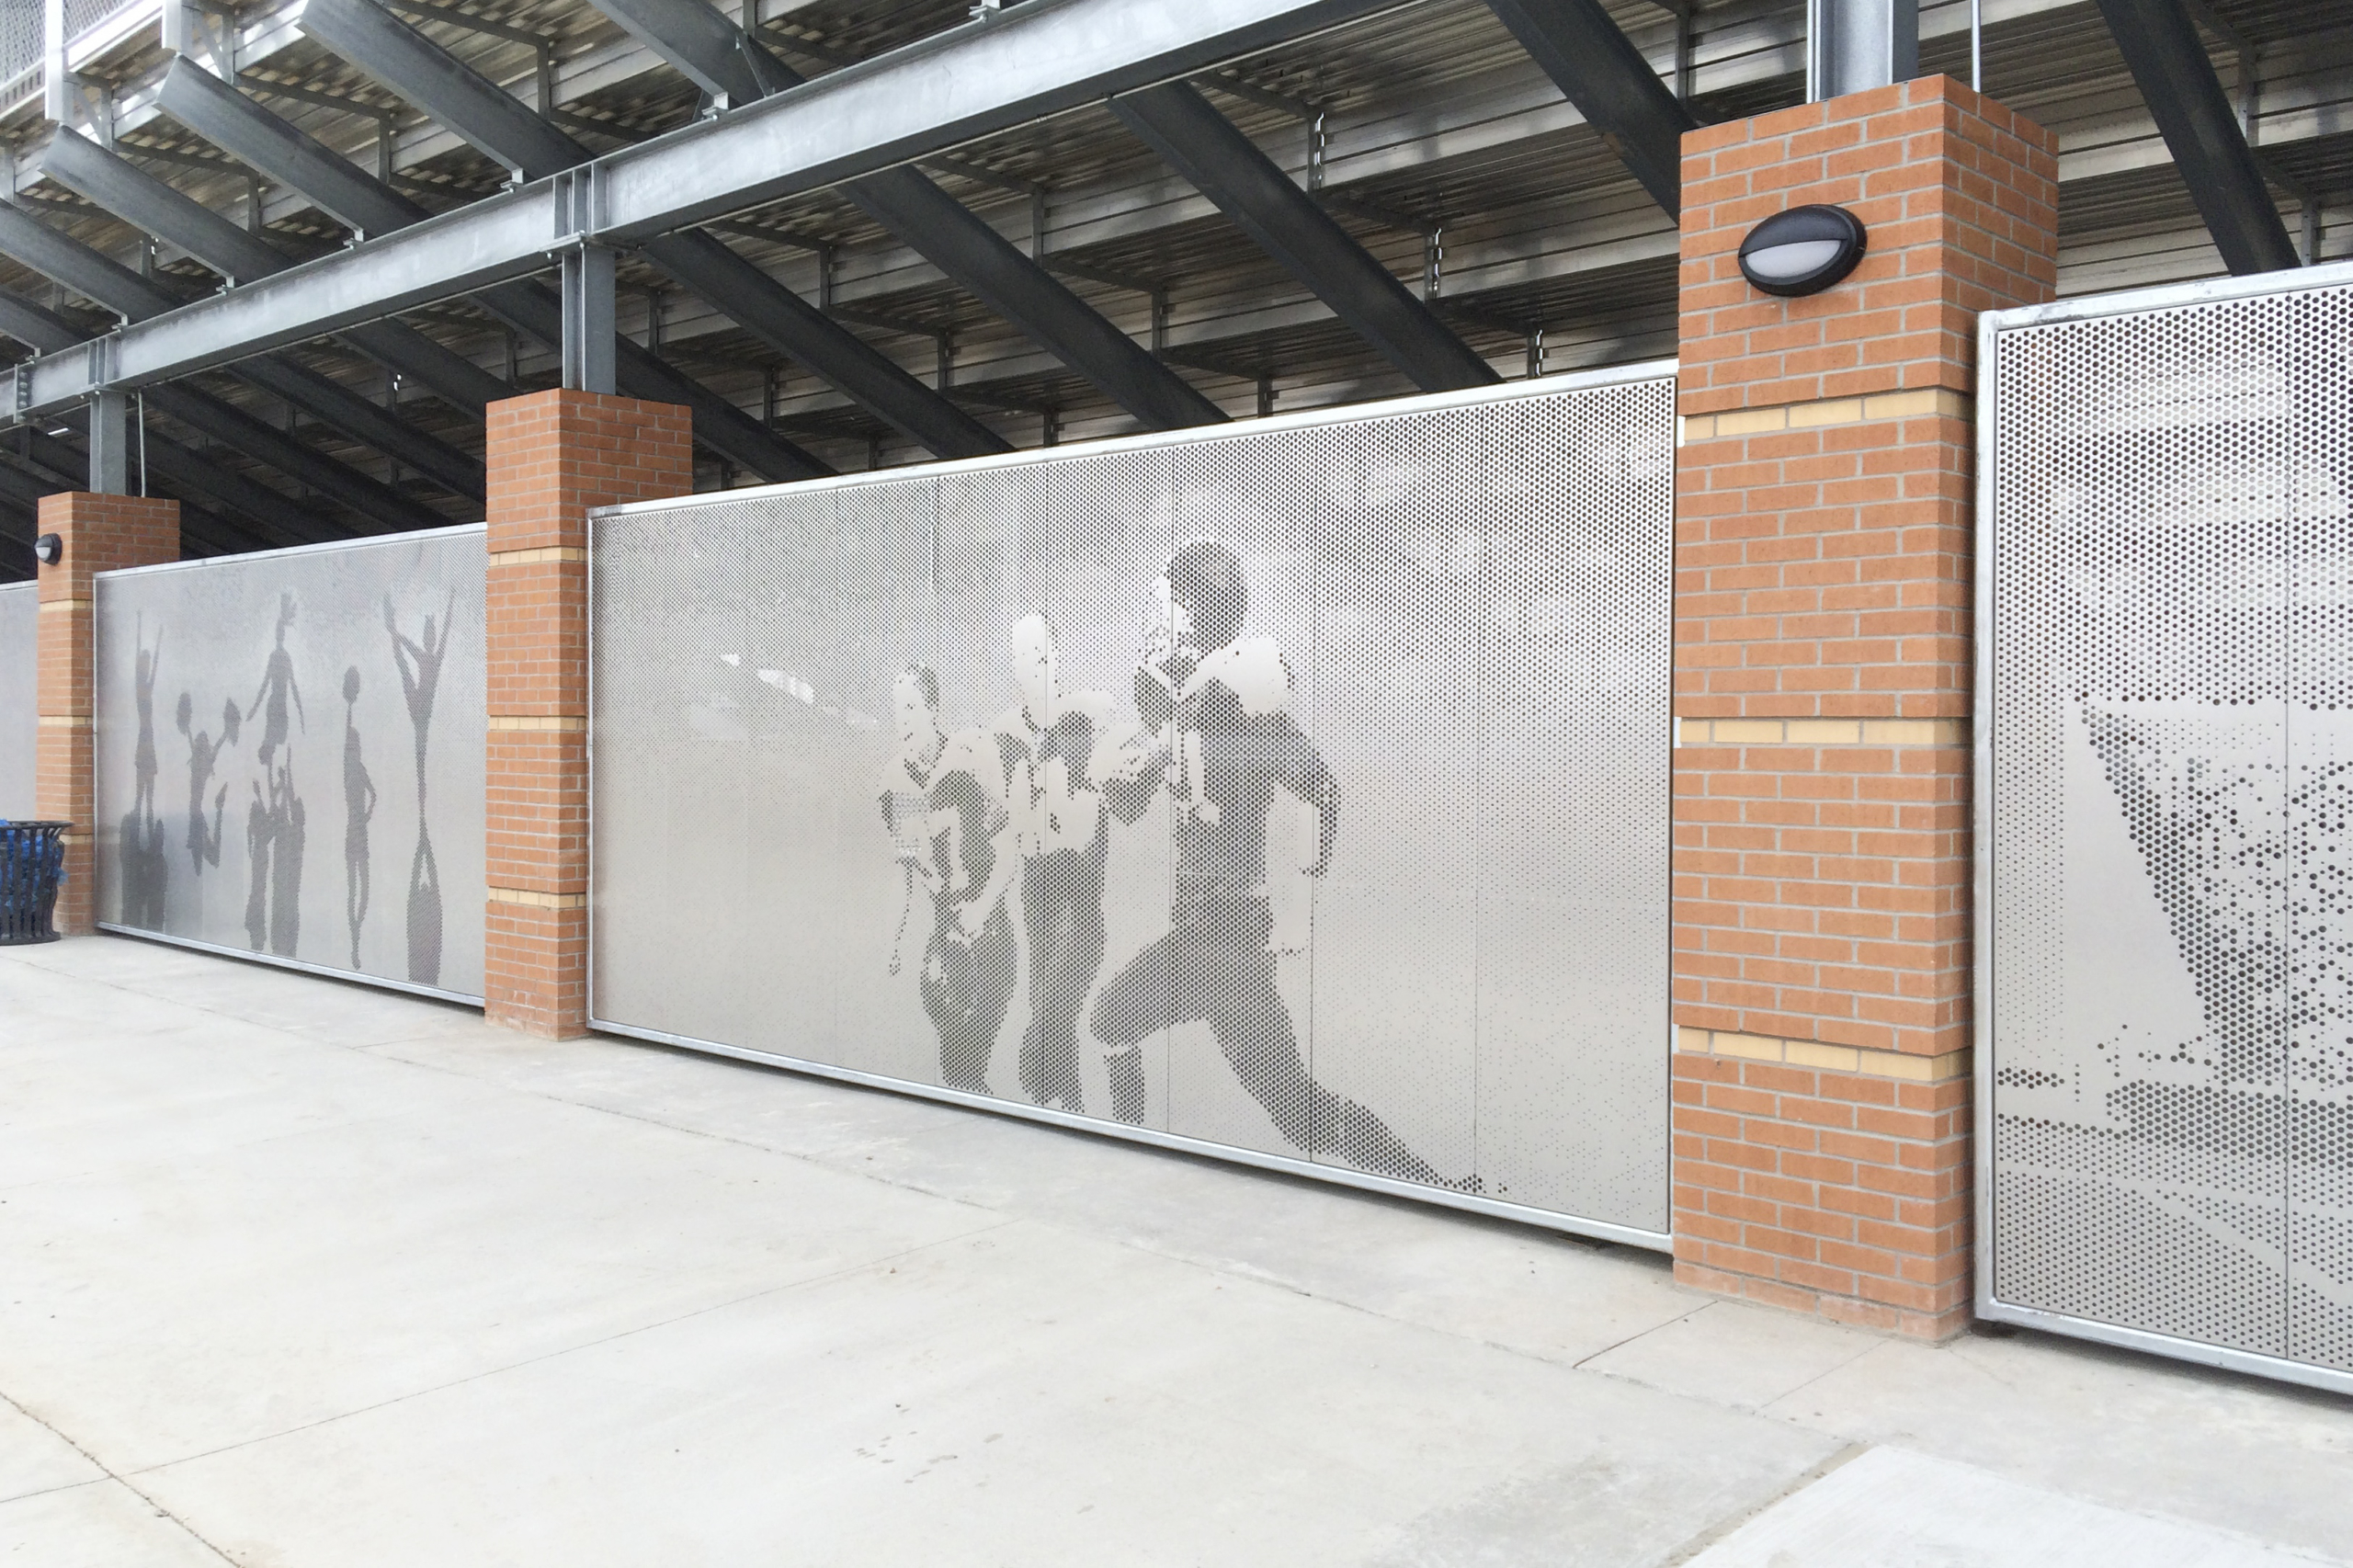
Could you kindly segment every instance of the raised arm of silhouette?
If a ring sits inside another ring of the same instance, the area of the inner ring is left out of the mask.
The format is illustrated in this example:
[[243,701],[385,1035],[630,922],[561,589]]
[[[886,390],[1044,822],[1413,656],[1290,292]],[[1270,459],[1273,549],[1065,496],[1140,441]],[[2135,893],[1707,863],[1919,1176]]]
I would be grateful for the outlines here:
[[1339,788],[1316,749],[1299,728],[1292,715],[1285,711],[1267,722],[1263,721],[1265,758],[1277,782],[1317,811],[1319,823],[1317,859],[1306,869],[1308,875],[1322,876],[1329,867],[1337,834],[1340,800]]

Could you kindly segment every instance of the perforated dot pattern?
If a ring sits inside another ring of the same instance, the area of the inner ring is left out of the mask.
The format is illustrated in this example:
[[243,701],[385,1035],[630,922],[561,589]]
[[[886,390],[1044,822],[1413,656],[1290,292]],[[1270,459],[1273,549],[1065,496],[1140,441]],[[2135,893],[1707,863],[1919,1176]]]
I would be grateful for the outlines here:
[[2008,1302],[2336,1369],[2353,1369],[2353,289],[2327,288],[2009,329],[1995,338],[1991,621],[1980,655],[1991,661],[1990,1005],[1995,1168],[1989,1236],[1995,1295]]
[[593,982],[600,1022],[855,1068],[1654,1231],[1666,1229],[1667,785],[1674,387],[1661,378],[1134,441],[616,512],[593,520]]

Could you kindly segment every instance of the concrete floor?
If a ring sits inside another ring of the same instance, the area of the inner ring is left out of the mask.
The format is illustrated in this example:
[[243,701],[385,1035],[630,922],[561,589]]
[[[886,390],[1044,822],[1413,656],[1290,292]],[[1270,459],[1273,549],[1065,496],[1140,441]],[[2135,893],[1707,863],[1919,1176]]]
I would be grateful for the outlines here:
[[1873,1568],[2104,1562],[2211,1567],[2353,1561],[2353,1402],[2024,1333],[1924,1347],[1685,1291],[1659,1257],[819,1081],[607,1040],[546,1045],[491,1028],[465,1010],[125,939],[0,950],[0,1558],[40,1566],[1049,1563],[1697,1564],[1701,1568]]

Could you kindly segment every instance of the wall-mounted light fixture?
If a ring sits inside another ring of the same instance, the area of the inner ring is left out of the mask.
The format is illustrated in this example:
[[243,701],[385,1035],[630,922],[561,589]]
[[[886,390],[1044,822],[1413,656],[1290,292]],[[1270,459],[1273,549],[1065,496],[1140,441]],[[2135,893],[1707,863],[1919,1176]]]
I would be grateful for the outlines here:
[[63,549],[62,537],[54,532],[38,536],[33,548],[37,562],[43,566],[55,566],[62,560]]
[[1786,210],[1760,222],[1742,241],[1737,256],[1743,276],[1758,290],[1782,297],[1801,297],[1827,290],[1848,275],[1867,252],[1867,231],[1859,220],[1842,207],[1810,204]]

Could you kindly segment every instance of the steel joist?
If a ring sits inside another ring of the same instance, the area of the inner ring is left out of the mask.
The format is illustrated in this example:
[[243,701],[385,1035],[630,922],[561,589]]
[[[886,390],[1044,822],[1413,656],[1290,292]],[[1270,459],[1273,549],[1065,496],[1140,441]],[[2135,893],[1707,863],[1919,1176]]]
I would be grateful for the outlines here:
[[1256,243],[1425,392],[1454,390],[1500,381],[1493,369],[1269,159],[1257,146],[1188,85],[1170,83],[1112,99],[1112,111],[1172,167],[1205,194]]
[[[1391,7],[1394,0],[1194,0],[1184,6],[1135,6],[1127,0],[1063,0],[1017,7],[668,135],[595,160],[599,239],[622,244],[860,176],[1083,104],[1200,70],[1263,46]],[[542,181],[109,334],[104,349],[46,359],[17,372],[17,388],[0,387],[0,417],[77,403],[95,384],[145,384],[545,269],[548,253],[563,243],[551,190]]]
[[1699,125],[1597,0],[1489,0],[1490,7],[1583,115],[1605,137],[1654,200],[1671,217],[1680,217],[1680,136]]

